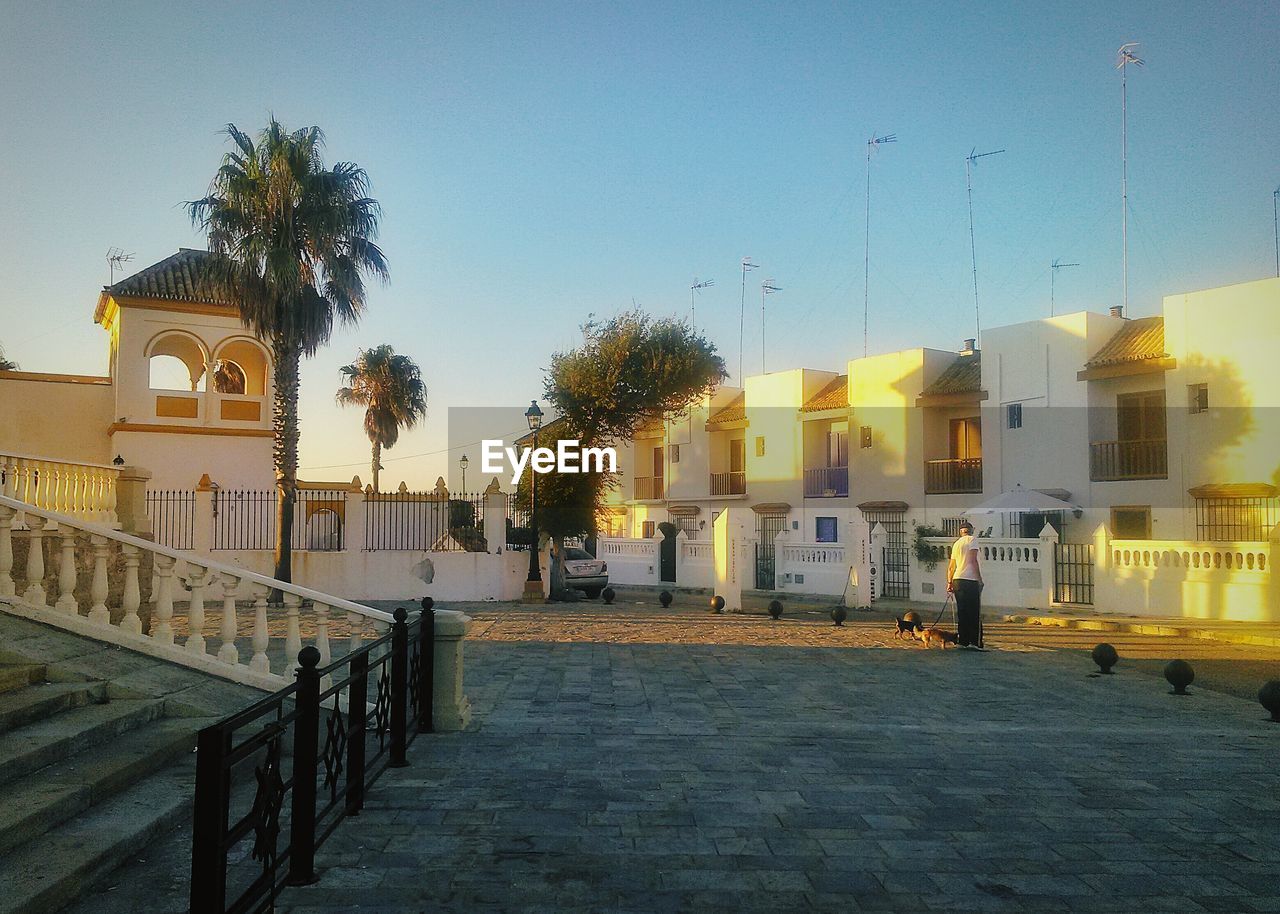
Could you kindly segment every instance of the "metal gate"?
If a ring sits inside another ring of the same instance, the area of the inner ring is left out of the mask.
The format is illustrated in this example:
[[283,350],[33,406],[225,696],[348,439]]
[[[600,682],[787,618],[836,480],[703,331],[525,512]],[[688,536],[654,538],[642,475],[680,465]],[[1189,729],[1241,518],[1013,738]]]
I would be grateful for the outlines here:
[[1093,605],[1093,583],[1094,561],[1092,544],[1068,543],[1056,543],[1054,549],[1054,602]]
[[758,541],[756,547],[756,590],[775,590],[775,570],[776,566],[775,545],[775,537],[786,527],[786,514],[757,514],[757,535]]
[[904,514],[900,511],[880,510],[863,510],[863,516],[869,528],[879,523],[887,533],[887,541],[880,557],[880,579],[879,583],[880,597],[910,599],[909,569],[910,565],[910,554]]

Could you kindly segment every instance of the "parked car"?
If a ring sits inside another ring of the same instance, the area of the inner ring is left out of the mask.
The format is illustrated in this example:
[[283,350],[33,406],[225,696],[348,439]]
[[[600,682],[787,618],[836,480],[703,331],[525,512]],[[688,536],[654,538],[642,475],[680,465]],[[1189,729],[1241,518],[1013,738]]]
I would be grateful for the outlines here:
[[566,586],[583,592],[590,598],[597,598],[608,583],[607,565],[604,561],[597,559],[580,547],[566,547],[564,560],[565,580]]

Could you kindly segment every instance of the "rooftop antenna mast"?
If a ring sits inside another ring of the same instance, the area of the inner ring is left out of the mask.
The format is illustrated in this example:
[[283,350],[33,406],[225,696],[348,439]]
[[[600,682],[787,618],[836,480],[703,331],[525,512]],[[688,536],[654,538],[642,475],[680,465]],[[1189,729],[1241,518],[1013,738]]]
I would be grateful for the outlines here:
[[1273,193],[1273,223],[1275,230],[1276,272],[1277,277],[1280,277],[1280,186]]
[[1116,68],[1122,72],[1122,270],[1123,292],[1122,303],[1124,307],[1124,314],[1128,313],[1127,239],[1127,66],[1131,64],[1139,67],[1144,66],[1145,61],[1136,55],[1137,42],[1130,42],[1122,45],[1118,50]]
[[739,370],[738,381],[745,386],[745,381],[743,374],[744,333],[745,321],[745,278],[748,271],[758,269],[760,265],[753,263],[750,256],[743,258],[741,262],[742,274],[742,281],[740,301],[740,327],[739,350]]
[[888,134],[879,138],[874,133],[867,143],[866,160],[866,209],[865,232],[864,261],[864,359],[868,354],[869,300],[869,260],[871,161],[873,153],[882,145],[897,142],[896,134]]
[[1057,272],[1061,268],[1081,266],[1079,263],[1063,263],[1058,259],[1054,259],[1051,264],[1051,298],[1050,317],[1054,316],[1055,311],[1054,288]]
[[782,291],[782,287],[778,286],[773,279],[766,279],[761,286],[761,314],[762,354],[762,374],[766,373],[765,308],[765,302],[767,295],[776,293]]
[[701,281],[695,276],[691,288],[691,322],[692,326],[696,331],[696,317],[695,294],[708,287],[714,286],[715,281],[712,279]]
[[977,154],[975,146],[966,158],[966,183],[967,187],[973,280],[975,303],[975,320],[976,332],[975,336],[980,346],[981,336],[981,328],[976,260],[976,249],[972,197],[972,183],[971,178],[972,170],[980,158],[1005,153],[1004,149]]
[[134,254],[125,252],[120,248],[112,246],[108,251],[106,257],[109,266],[110,284],[114,284],[114,276],[117,268],[123,269],[123,264],[133,260]]

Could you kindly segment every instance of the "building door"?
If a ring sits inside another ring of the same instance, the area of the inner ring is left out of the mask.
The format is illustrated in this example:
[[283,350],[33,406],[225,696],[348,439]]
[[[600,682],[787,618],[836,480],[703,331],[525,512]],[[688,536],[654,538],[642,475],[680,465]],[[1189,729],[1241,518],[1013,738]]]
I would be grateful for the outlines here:
[[909,570],[910,556],[904,513],[900,511],[874,511],[862,511],[869,528],[878,523],[886,530],[887,538],[880,560],[881,564],[880,593],[884,598],[910,598]]
[[786,527],[786,515],[779,513],[757,514],[756,581],[756,589],[765,590],[775,590],[775,570],[776,566],[775,545],[775,537]]
[[664,536],[659,545],[659,572],[660,582],[676,584],[676,556],[678,527],[669,522],[658,523],[658,530]]

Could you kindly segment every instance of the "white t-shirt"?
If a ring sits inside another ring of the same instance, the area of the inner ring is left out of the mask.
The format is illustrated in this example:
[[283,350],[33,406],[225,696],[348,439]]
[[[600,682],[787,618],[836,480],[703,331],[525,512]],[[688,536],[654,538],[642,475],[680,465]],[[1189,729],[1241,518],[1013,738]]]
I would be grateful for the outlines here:
[[951,558],[955,568],[953,579],[961,579],[977,581],[981,579],[978,564],[978,557],[979,545],[976,538],[971,535],[963,535],[953,545],[951,552]]

